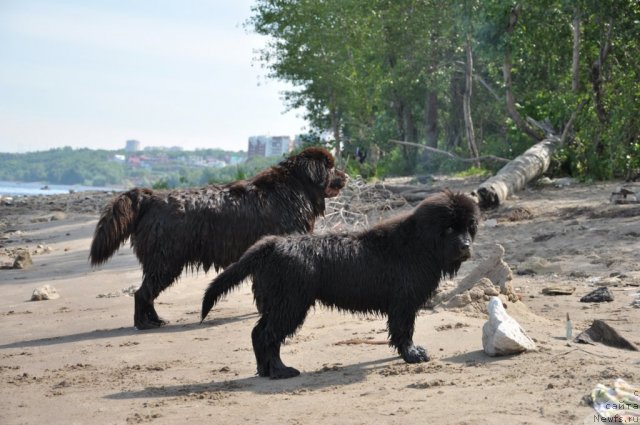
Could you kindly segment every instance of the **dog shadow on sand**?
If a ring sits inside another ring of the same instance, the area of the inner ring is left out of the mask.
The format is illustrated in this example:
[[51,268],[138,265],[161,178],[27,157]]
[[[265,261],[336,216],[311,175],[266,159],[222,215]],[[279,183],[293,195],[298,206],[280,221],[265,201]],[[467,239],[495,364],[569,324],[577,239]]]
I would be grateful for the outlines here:
[[[133,399],[163,398],[186,397],[205,397],[209,394],[220,393],[250,392],[258,394],[294,394],[300,391],[310,391],[352,384],[363,381],[370,374],[390,372],[394,374],[404,369],[405,363],[397,355],[376,360],[345,365],[325,365],[321,369],[313,371],[303,371],[301,375],[294,378],[282,380],[274,380],[258,377],[257,375],[235,379],[228,379],[218,382],[205,382],[197,384],[187,384],[170,386],[162,385],[137,390],[118,392],[104,397],[112,400]],[[481,350],[465,353],[439,359],[446,363],[473,365],[506,361],[514,356],[489,357]],[[411,368],[418,368],[415,372],[420,373],[420,365],[406,365],[409,370],[403,373],[412,373]]]
[[320,369],[315,371],[302,371],[301,375],[292,379],[274,380],[257,376],[253,376],[235,379],[229,379],[218,382],[205,382],[197,384],[189,384],[169,386],[161,385],[154,387],[147,387],[141,390],[123,391],[105,396],[105,398],[114,400],[185,397],[183,396],[199,397],[214,393],[225,393],[248,392],[259,394],[279,394],[296,393],[300,391],[311,391],[357,383],[365,380],[368,375],[385,368],[395,363],[404,363],[399,357],[393,356],[381,359],[347,365],[340,365],[324,366]]
[[21,348],[37,347],[80,342],[130,336],[137,336],[148,333],[165,334],[190,331],[201,330],[205,328],[249,320],[256,319],[258,314],[254,312],[230,317],[219,317],[201,324],[198,322],[169,324],[160,328],[140,331],[132,327],[123,327],[111,329],[97,329],[90,331],[67,335],[55,336],[30,340],[20,341],[0,345],[0,349]]

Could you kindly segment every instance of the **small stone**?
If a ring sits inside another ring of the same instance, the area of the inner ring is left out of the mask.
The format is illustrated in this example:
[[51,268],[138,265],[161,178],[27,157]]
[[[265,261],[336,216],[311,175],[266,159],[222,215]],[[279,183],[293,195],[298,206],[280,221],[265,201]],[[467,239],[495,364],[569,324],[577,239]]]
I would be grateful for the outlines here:
[[598,284],[602,286],[618,286],[622,284],[621,280],[619,277],[615,276],[616,277],[609,277],[603,278],[598,281]]
[[55,288],[47,284],[35,289],[32,294],[31,301],[36,301],[49,300],[58,299],[60,296]]
[[50,217],[50,221],[56,221],[63,220],[67,218],[67,214],[63,212],[59,211],[55,211],[57,212],[53,212]]
[[24,269],[28,268],[33,264],[32,260],[31,255],[28,250],[22,250],[17,253],[17,254],[13,264],[13,268],[16,269]]
[[121,290],[122,294],[130,296],[134,296],[136,291],[140,288],[139,287],[134,285],[132,285],[130,286]]
[[601,343],[612,347],[630,350],[633,351],[639,351],[637,347],[631,342],[622,336],[605,321],[596,319],[592,323],[591,327],[581,333],[575,338],[575,342],[588,344]]
[[627,188],[623,187],[619,187],[616,191],[611,194],[610,198],[610,202],[614,204],[626,204],[639,203],[638,198],[636,192]]
[[595,290],[584,296],[579,300],[582,302],[609,302],[615,300],[612,294],[608,288],[603,286],[598,288]]
[[484,289],[477,287],[475,287],[471,289],[470,288],[469,293],[470,297],[472,301],[476,301],[482,299],[483,299],[485,293]]
[[487,308],[489,316],[489,320],[484,324],[482,340],[484,352],[490,356],[506,355],[519,353],[537,349],[536,345],[520,326],[517,321],[508,315],[503,306],[501,299],[497,297],[493,297],[489,302]]
[[548,177],[544,176],[536,180],[535,184],[541,186],[549,186],[553,184],[553,180]]
[[589,274],[583,271],[572,271],[569,275],[570,277],[579,278],[588,278],[589,276]]
[[571,286],[568,286],[556,285],[555,286],[551,286],[543,288],[542,293],[546,295],[571,295],[575,291],[575,287]]
[[461,294],[458,294],[451,298],[447,304],[446,305],[447,308],[458,308],[463,307],[471,303],[472,301],[471,297],[468,291]]
[[575,184],[576,180],[572,178],[568,177],[563,177],[565,178],[558,178],[553,180],[553,186],[557,188],[561,188],[570,186]]
[[493,228],[497,227],[498,223],[496,219],[488,219],[483,222],[484,227],[487,228]]
[[500,293],[498,289],[494,287],[489,287],[491,288],[485,288],[484,290],[484,294],[488,296],[496,296]]

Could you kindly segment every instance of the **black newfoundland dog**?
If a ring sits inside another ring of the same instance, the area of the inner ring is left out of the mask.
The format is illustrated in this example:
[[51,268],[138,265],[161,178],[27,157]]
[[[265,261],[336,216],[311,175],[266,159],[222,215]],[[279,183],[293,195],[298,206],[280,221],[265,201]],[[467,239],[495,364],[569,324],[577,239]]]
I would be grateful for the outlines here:
[[185,266],[198,270],[201,266],[206,273],[212,265],[217,269],[224,268],[239,259],[246,249],[263,236],[309,232],[313,230],[316,218],[324,213],[326,197],[335,197],[345,185],[346,175],[334,168],[334,159],[325,149],[307,148],[298,155],[292,156],[249,180],[201,188],[160,193],[145,189],[136,188],[117,196],[103,210],[95,231],[90,251],[90,261],[93,266],[106,262],[130,236],[133,249],[143,269],[143,282],[135,294],[134,326],[139,329],[155,328],[166,324],[155,311],[154,299],[180,276]]
[[316,235],[268,236],[249,248],[245,254],[212,281],[204,295],[201,316],[203,320],[216,302],[250,275],[253,279],[253,292],[257,308],[261,316],[252,332],[252,341],[257,363],[257,373],[262,377],[287,378],[297,376],[300,371],[284,365],[280,357],[280,347],[286,337],[292,336],[303,323],[308,311],[317,301],[326,306],[352,312],[383,314],[387,316],[390,343],[405,361],[411,363],[424,362],[429,360],[426,350],[412,342],[416,313],[433,293],[443,276],[453,276],[464,261],[470,257],[471,243],[476,233],[480,210],[471,198],[463,194],[446,191],[425,198],[411,213],[387,220],[368,230],[357,233]]

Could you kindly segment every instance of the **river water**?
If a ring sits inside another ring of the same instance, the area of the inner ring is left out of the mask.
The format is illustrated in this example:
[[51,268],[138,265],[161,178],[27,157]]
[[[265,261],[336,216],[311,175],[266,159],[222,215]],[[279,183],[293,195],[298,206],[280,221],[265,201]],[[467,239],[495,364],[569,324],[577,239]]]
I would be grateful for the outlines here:
[[64,194],[69,193],[72,191],[76,192],[89,191],[119,191],[123,189],[105,187],[97,187],[78,185],[62,185],[48,184],[36,182],[18,182],[0,181],[0,196],[24,196],[41,195]]

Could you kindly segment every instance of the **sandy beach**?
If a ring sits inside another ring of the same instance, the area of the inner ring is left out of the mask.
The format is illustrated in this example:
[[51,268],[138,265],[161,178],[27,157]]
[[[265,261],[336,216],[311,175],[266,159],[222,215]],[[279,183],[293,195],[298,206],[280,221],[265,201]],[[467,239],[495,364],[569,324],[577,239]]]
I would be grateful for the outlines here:
[[[15,198],[10,202],[0,201],[0,264],[7,266],[0,271],[0,418],[1,424],[158,424],[203,423],[228,424],[374,424],[438,423],[455,424],[596,424],[595,411],[582,400],[599,383],[609,386],[618,378],[640,385],[640,353],[601,345],[579,344],[565,339],[566,314],[572,318],[574,336],[589,327],[594,319],[603,319],[631,342],[640,346],[640,309],[632,306],[640,290],[640,204],[614,205],[608,199],[623,182],[581,184],[573,182],[568,186],[531,187],[519,193],[497,210],[486,212],[474,246],[474,254],[449,286],[463,278],[494,251],[495,244],[501,244],[513,275],[512,285],[521,302],[505,302],[507,310],[536,342],[538,351],[493,358],[482,352],[482,328],[487,316],[477,311],[441,308],[423,310],[417,320],[414,340],[427,348],[433,360],[425,364],[406,365],[387,344],[386,321],[380,317],[355,316],[318,307],[311,312],[300,332],[283,347],[283,361],[301,370],[302,376],[280,382],[257,377],[249,333],[257,318],[249,283],[217,305],[203,324],[199,323],[201,296],[215,274],[188,273],[158,298],[157,311],[171,324],[158,330],[138,331],[133,328],[133,298],[127,294],[141,283],[141,269],[127,244],[105,265],[92,270],[88,262],[88,251],[100,209],[114,194],[88,193]],[[583,303],[579,299],[599,286],[607,286],[615,298],[611,303]],[[33,290],[48,283],[60,293],[58,300],[30,301]],[[29,249],[34,263],[27,269],[9,268],[18,249]],[[570,295],[544,295],[543,289],[550,286],[574,287]],[[469,190],[477,181],[442,181],[437,185]]]

